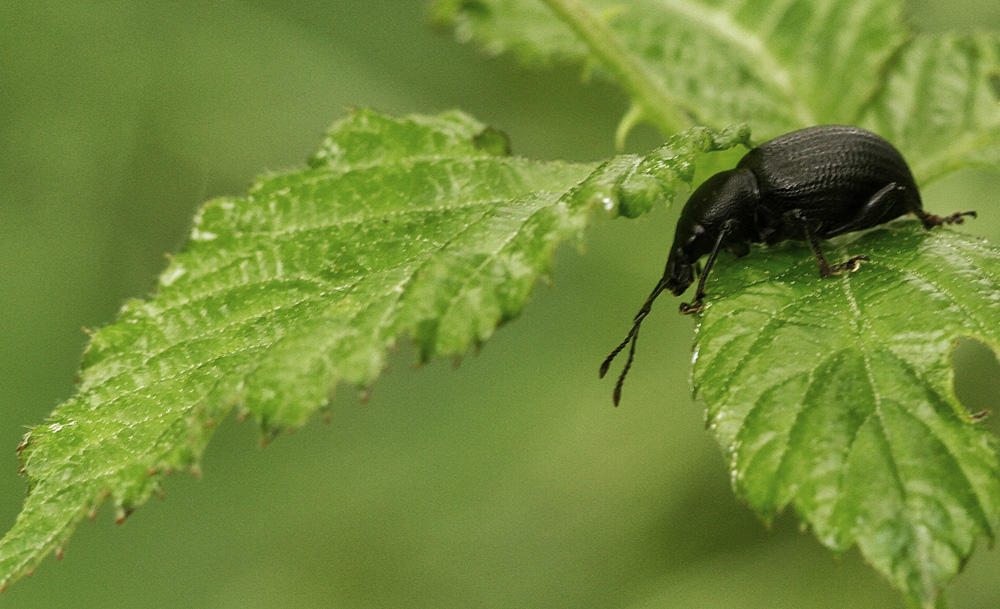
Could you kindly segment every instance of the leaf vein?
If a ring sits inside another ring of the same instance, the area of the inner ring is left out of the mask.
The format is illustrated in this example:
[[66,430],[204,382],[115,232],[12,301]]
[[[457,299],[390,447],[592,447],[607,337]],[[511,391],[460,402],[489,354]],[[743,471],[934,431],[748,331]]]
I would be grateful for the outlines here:
[[674,0],[656,0],[657,4],[702,26],[716,33],[734,48],[743,50],[745,54],[754,59],[754,64],[760,67],[758,74],[763,80],[772,82],[785,97],[784,101],[792,106],[796,120],[803,126],[812,125],[817,122],[812,112],[802,100],[801,95],[796,94],[796,87],[791,74],[767,47],[760,35],[735,21],[730,14],[722,10],[713,10],[699,4]]

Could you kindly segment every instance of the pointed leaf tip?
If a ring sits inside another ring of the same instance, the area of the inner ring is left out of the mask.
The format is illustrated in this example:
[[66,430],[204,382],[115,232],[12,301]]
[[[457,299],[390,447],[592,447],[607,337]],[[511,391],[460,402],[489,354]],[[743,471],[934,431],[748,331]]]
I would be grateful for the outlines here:
[[[198,461],[216,426],[234,408],[260,423],[263,444],[328,406],[333,388],[343,380],[366,388],[385,367],[386,351],[405,333],[413,337],[422,358],[461,354],[480,345],[498,326],[521,313],[538,278],[548,272],[556,245],[581,234],[596,200],[628,207],[636,199],[667,201],[684,177],[675,165],[690,162],[706,145],[695,132],[672,140],[678,149],[660,162],[643,164],[643,157],[625,156],[601,166],[536,161],[510,156],[507,137],[461,113],[394,118],[358,108],[335,124],[305,170],[258,179],[246,197],[210,200],[197,214],[190,244],[172,259],[152,298],[127,302],[116,322],[95,332],[84,356],[78,392],[28,435],[18,450],[31,490],[15,525],[0,542],[0,587],[8,584],[65,542],[79,519],[96,516],[96,506],[109,496],[118,507],[115,520],[120,523],[151,495],[161,493],[160,477],[179,468],[198,475]],[[635,178],[668,182],[655,193],[620,187]]]

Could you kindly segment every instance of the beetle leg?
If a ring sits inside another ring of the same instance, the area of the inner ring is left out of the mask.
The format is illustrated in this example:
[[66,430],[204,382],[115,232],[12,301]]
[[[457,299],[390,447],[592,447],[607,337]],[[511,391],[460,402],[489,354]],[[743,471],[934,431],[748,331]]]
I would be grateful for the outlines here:
[[[868,201],[852,224],[863,222],[863,226],[853,227],[849,224],[830,232],[829,236],[837,235],[880,223],[877,219],[883,217],[896,201],[892,199],[892,195],[901,195],[906,205],[907,210],[917,216],[928,230],[938,226],[949,224],[962,224],[966,216],[977,218],[977,212],[971,211],[957,212],[947,216],[932,214],[922,209],[919,198],[910,195],[908,189],[893,182],[879,191]],[[877,220],[873,221],[868,216],[874,216]]]
[[916,212],[920,210],[919,199],[909,196],[909,191],[895,182],[891,182],[872,195],[850,220],[845,223],[830,230],[824,231],[824,237],[829,238],[835,236],[868,228],[883,223],[886,217],[902,198],[905,202],[906,210]]
[[729,219],[723,224],[712,250],[707,259],[704,268],[699,275],[699,280],[696,288],[694,300],[690,303],[681,303],[679,310],[681,314],[687,315],[700,311],[703,305],[703,300],[705,296],[705,284],[710,270],[714,264],[726,236],[732,231],[735,226],[735,220]]
[[818,238],[810,228],[808,219],[802,214],[801,210],[796,209],[789,212],[795,219],[800,221],[806,240],[809,244],[818,262],[820,274],[823,277],[839,274],[845,270],[854,271],[858,269],[861,261],[867,261],[871,259],[866,255],[860,255],[854,256],[842,263],[831,265],[827,260],[820,246]]
[[947,216],[940,216],[929,213],[919,208],[912,211],[922,222],[925,228],[929,230],[935,227],[950,224],[963,224],[965,215],[976,219],[977,213],[974,211],[957,212]]

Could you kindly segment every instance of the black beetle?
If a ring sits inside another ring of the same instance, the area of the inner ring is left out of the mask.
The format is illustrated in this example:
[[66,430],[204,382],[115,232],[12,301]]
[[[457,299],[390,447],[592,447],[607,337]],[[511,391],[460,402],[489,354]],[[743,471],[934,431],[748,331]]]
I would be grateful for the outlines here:
[[901,153],[886,140],[867,130],[851,126],[825,125],[791,132],[752,148],[733,169],[720,172],[706,179],[692,194],[681,212],[664,274],[636,316],[626,339],[601,363],[600,374],[603,379],[613,359],[631,342],[628,358],[613,392],[614,403],[618,405],[624,380],[632,363],[639,327],[651,309],[652,303],[665,290],[681,296],[694,280],[694,266],[703,255],[708,255],[697,285],[693,302],[680,304],[681,314],[697,313],[702,307],[706,279],[720,250],[724,249],[739,257],[748,255],[751,243],[773,244],[789,239],[807,241],[817,259],[821,277],[856,270],[868,256],[858,254],[841,263],[830,265],[820,247],[820,240],[882,224],[907,213],[914,213],[927,229],[951,223],[962,223],[965,215],[975,217],[975,211],[960,212],[943,217],[925,212],[912,174]]

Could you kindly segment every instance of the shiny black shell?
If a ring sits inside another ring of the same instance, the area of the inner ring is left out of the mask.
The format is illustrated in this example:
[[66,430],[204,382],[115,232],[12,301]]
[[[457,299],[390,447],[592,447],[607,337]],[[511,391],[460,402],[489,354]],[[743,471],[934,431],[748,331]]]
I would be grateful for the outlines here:
[[[800,237],[783,230],[782,215],[796,208],[817,224],[816,235],[822,239],[880,224],[922,207],[918,187],[904,158],[894,146],[880,136],[861,128],[837,125],[827,125],[802,129],[765,142],[747,153],[736,167],[750,170],[756,179],[759,196],[755,225],[762,241],[772,242]],[[876,192],[892,182],[903,188],[881,215],[859,225],[851,222]]]
[[739,256],[747,255],[751,242],[773,244],[786,240],[806,240],[805,221],[813,238],[823,239],[876,226],[908,213],[922,210],[919,192],[909,167],[900,152],[887,141],[874,133],[853,126],[826,125],[802,129],[770,140],[750,150],[734,168],[712,175],[694,191],[680,213],[666,268],[667,288],[678,296],[694,281],[693,266],[698,259],[712,251],[719,239],[721,247]]

